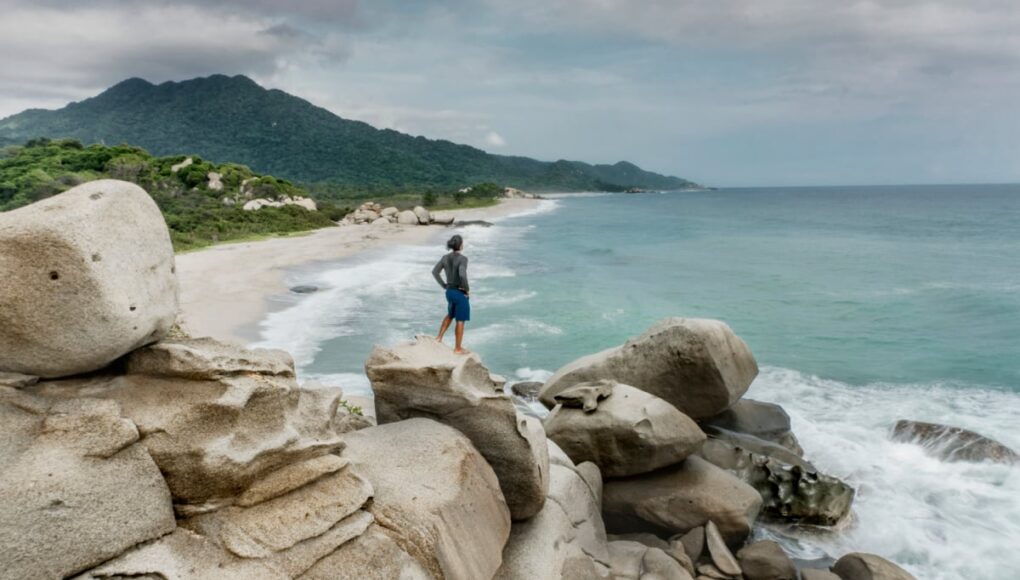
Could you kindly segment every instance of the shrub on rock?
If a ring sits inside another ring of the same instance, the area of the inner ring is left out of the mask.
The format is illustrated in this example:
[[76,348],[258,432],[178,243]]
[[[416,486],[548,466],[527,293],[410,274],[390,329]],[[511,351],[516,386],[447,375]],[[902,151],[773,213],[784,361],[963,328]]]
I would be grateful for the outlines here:
[[746,391],[758,372],[757,364],[747,345],[722,321],[703,319],[668,318],[656,323],[642,335],[620,346],[581,358],[559,369],[546,383],[541,393],[541,401],[550,408],[555,405],[554,396],[568,388],[579,383],[608,379],[631,385],[663,399],[694,419],[707,418],[718,414],[733,405]]
[[657,397],[630,386],[608,382],[610,395],[589,412],[584,409],[557,405],[544,421],[547,436],[556,442],[575,463],[590,461],[596,464],[607,478],[641,474],[680,462],[699,449],[706,437],[697,424],[670,404]]
[[0,213],[0,331],[0,370],[46,377],[59,377],[96,370],[138,347],[160,340],[169,332],[176,318],[178,303],[173,251],[167,226],[155,202],[138,185],[114,180],[99,180],[77,186],[64,193],[14,211]]

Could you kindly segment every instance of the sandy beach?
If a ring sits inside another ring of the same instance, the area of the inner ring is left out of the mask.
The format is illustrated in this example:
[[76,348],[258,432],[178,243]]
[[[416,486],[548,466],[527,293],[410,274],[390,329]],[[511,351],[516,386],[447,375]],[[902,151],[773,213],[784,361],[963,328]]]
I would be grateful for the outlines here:
[[[288,291],[283,279],[286,270],[311,263],[335,261],[365,251],[395,245],[421,245],[454,229],[443,226],[411,226],[392,224],[376,226],[347,226],[323,229],[301,236],[220,245],[175,257],[180,287],[181,325],[192,336],[209,336],[222,340],[243,344],[253,341],[256,337],[244,335],[241,330],[258,322],[266,315],[268,297]],[[492,207],[434,212],[439,217],[455,216],[458,221],[492,219],[526,211],[539,202],[529,199],[507,199]]]

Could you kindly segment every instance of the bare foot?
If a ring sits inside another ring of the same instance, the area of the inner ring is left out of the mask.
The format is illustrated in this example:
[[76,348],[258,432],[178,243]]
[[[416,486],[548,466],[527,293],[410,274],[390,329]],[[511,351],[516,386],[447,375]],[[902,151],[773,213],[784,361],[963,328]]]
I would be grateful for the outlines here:
[[462,348],[457,348],[454,350],[455,354],[461,354],[463,355],[470,354],[470,351],[466,349]]

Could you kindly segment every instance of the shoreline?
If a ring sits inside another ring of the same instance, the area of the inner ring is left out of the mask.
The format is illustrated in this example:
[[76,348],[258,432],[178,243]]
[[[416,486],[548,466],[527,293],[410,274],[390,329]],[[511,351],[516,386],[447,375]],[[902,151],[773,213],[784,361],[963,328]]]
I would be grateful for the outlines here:
[[[180,292],[180,313],[179,322],[184,330],[193,336],[207,336],[245,346],[258,339],[250,333],[270,311],[270,298],[290,290],[284,282],[288,270],[317,263],[341,260],[369,250],[402,245],[421,245],[451,228],[447,226],[413,226],[391,224],[376,226],[341,226],[317,230],[302,236],[223,244],[175,256]],[[526,199],[503,199],[495,206],[458,210],[445,210],[434,212],[437,217],[455,216],[459,220],[487,220],[510,216],[534,208],[542,200]]]

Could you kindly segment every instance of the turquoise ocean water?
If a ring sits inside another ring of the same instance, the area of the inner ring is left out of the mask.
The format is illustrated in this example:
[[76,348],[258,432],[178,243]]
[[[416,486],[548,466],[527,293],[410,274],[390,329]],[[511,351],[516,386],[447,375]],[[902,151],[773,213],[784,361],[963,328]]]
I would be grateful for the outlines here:
[[[996,579],[1020,570],[1020,470],[1001,466],[940,463],[910,445],[889,443],[888,431],[899,418],[937,421],[972,428],[1020,450],[1020,186],[907,186],[901,187],[765,188],[658,194],[559,196],[522,215],[499,220],[493,227],[462,227],[470,263],[473,317],[465,341],[493,370],[514,380],[540,379],[576,357],[619,344],[666,315],[724,319],[750,346],[763,369],[747,396],[780,403],[789,411],[808,458],[822,469],[852,482],[859,490],[854,519],[840,533],[762,528],[756,533],[781,539],[789,549],[807,558],[864,549],[895,559],[922,579]],[[309,296],[280,296],[274,312],[261,324],[261,345],[285,348],[294,352],[303,375],[342,385],[349,392],[369,392],[361,367],[374,343],[393,343],[420,333],[434,333],[445,310],[442,293],[429,274],[451,232],[443,230],[431,246],[390,248],[329,265],[291,272],[289,282],[318,284],[324,290]]]

